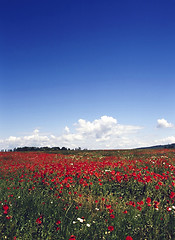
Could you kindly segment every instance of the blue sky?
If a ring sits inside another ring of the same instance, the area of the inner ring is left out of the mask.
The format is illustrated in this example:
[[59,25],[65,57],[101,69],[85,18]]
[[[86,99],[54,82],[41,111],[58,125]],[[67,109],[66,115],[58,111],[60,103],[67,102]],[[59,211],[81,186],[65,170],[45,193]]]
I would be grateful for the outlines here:
[[86,1],[70,0],[36,1],[30,0],[18,1],[1,1],[0,16],[0,84],[0,149],[6,149],[26,145],[35,146],[66,146],[71,148],[79,147],[91,149],[108,148],[129,148],[159,144],[163,144],[175,142],[175,112],[174,108],[175,98],[175,13],[175,0],[150,0],[144,1],[136,0]]

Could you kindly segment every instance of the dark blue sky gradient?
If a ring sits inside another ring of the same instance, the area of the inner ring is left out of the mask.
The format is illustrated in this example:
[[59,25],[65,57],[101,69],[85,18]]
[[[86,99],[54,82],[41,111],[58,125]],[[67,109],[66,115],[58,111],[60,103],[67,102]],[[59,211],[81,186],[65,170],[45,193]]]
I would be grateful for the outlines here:
[[175,0],[151,0],[143,1],[139,0],[85,1],[66,1],[31,1],[18,1],[2,0],[0,7],[0,78],[1,83],[0,94],[0,106],[2,113],[0,120],[0,132],[2,137],[13,135],[39,127],[44,131],[59,133],[65,125],[71,125],[80,118],[92,120],[103,115],[113,116],[123,123],[147,126],[153,126],[157,119],[163,117],[171,122],[175,119],[175,112],[173,108],[175,100],[175,12]]

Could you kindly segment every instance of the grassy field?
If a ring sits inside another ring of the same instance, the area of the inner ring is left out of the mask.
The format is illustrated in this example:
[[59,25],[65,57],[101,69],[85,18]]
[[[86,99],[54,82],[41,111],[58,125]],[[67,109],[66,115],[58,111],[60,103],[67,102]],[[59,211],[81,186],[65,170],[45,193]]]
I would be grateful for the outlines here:
[[154,240],[175,239],[175,150],[171,149],[157,150],[137,150],[83,151],[75,152],[65,155],[58,153],[53,154],[32,152],[14,152],[0,153],[0,239],[16,240],[36,240],[40,239],[47,240],[51,239],[80,240],[133,240]]

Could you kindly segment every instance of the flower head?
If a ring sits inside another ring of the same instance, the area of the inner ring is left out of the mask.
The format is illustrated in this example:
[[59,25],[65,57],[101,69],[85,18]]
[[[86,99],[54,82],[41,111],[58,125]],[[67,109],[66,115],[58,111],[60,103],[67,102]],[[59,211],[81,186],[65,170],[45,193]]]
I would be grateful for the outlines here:
[[126,240],[132,240],[134,239],[130,236],[128,236],[127,235]]
[[114,229],[114,227],[113,226],[109,226],[108,229],[109,231],[113,231]]
[[59,219],[56,223],[56,225],[59,225],[61,222]]
[[10,207],[6,204],[3,205],[4,213],[5,214],[7,214],[7,212],[9,208]]
[[76,240],[76,236],[75,235],[71,235],[69,239],[70,240]]

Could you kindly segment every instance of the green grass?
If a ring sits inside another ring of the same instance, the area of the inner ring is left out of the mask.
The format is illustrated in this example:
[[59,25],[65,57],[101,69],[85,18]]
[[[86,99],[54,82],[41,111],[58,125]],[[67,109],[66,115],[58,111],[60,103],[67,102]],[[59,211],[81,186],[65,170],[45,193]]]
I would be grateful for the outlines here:
[[[0,180],[0,201],[1,205],[0,214],[0,239],[9,239],[7,240],[19,239],[24,240],[31,239],[35,240],[40,239],[47,240],[52,239],[73,239],[72,234],[76,240],[98,240],[103,239],[108,240],[125,239],[129,236],[135,240],[164,240],[175,239],[175,169],[174,165],[175,159],[175,151],[171,150],[126,150],[124,151],[99,151],[79,152],[75,154],[68,155],[37,153],[1,153],[0,158],[0,171],[1,175]],[[149,196],[151,203],[146,202]],[[8,209],[5,211],[6,205]]]

